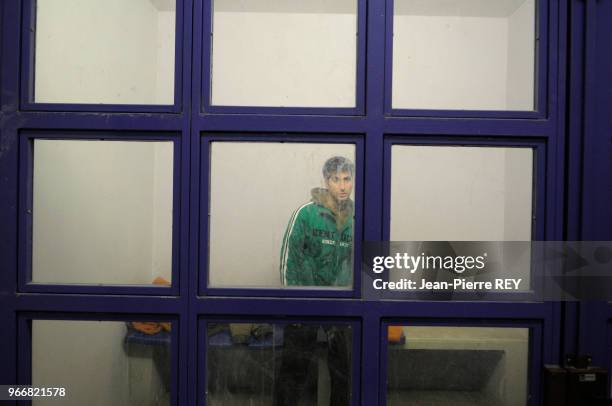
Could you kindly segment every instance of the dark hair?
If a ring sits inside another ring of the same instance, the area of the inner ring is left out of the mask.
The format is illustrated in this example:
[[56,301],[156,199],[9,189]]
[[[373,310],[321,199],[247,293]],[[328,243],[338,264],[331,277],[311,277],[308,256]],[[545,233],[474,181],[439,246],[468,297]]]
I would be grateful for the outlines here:
[[340,172],[349,172],[354,177],[354,164],[348,159],[344,157],[336,156],[327,160],[324,165],[322,171],[324,179],[328,179],[334,174]]

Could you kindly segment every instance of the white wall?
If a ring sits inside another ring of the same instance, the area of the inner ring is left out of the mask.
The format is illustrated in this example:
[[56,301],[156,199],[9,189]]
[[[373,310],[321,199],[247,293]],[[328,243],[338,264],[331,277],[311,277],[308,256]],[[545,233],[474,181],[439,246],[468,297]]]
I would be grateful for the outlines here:
[[151,406],[156,405],[155,400],[164,386],[152,358],[150,348],[138,357],[128,356],[123,343],[126,332],[125,322],[115,322],[48,320],[32,320],[32,385],[38,387],[64,387],[69,395],[65,398],[52,399],[34,398],[33,405],[105,406],[112,405],[122,406],[135,405]]
[[[392,147],[390,241],[530,241],[532,228],[533,149],[527,148],[436,146],[416,146],[396,145]],[[475,250],[475,256],[487,252],[487,280],[496,277],[507,277],[522,278],[520,290],[526,291],[530,289],[530,249],[523,244],[479,244],[464,248],[466,253]],[[415,280],[418,286],[423,275],[419,273],[409,275],[401,271],[393,271],[390,276],[394,281],[405,277]],[[409,249],[417,256],[423,249],[420,244],[415,244]]]
[[522,6],[520,1],[442,0],[400,0],[395,2],[393,48],[392,104],[394,108],[436,109],[533,110],[534,30],[534,1],[528,0]]
[[504,151],[504,166],[505,207],[511,210],[504,210],[504,240],[511,241],[531,241],[533,208],[533,191],[534,157],[533,150],[525,148],[523,149],[509,148]]
[[323,0],[271,0],[252,2],[237,0],[214,0],[212,59],[212,105],[252,106],[335,107],[354,107],[356,103],[356,35],[357,29],[356,0],[336,0],[332,2]]
[[171,280],[172,168],[173,143],[169,142],[99,141],[70,140],[35,140],[34,148],[33,219],[33,236],[32,281],[39,283],[136,284],[150,284],[157,275]]
[[174,71],[175,5],[173,0],[132,0],[128,1],[120,0],[37,0],[36,38],[35,102],[70,103],[172,104],[174,92]]
[[269,286],[280,287],[279,260],[283,234],[293,211],[311,199],[310,191],[314,187],[323,187],[322,167],[325,161],[333,156],[344,156],[354,162],[355,148],[352,144],[279,143],[267,142],[214,142],[211,149],[210,226],[209,237],[209,281],[212,286]]
[[[175,52],[175,34],[176,16],[174,0],[156,0],[155,2],[158,7],[157,18],[158,18],[157,35],[156,69],[155,94],[155,99],[154,104],[172,104],[174,100],[174,92]],[[159,8],[159,4],[167,6],[161,9]]]
[[534,108],[535,78],[535,0],[525,0],[523,4],[511,14],[508,20],[508,58],[507,99],[507,107],[511,110],[530,110]]
[[153,148],[154,157],[152,182],[153,180],[153,200],[144,204],[153,204],[152,227],[152,277],[161,276],[170,282],[171,278],[172,238],[173,185],[174,187],[173,174],[173,144],[162,144],[154,143]]
[[[390,239],[397,241],[478,241],[531,240],[531,233],[532,150],[527,148],[469,147],[447,146],[420,146],[394,145],[392,149],[391,172],[391,218]],[[511,167],[518,170],[510,172]]]

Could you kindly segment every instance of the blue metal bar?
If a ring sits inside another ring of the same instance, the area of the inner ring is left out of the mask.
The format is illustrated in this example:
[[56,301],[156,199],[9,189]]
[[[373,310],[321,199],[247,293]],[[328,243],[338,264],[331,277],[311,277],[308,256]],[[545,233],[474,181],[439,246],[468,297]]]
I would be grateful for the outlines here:
[[22,30],[21,29],[23,51],[21,57],[22,68],[21,72],[20,105],[22,110],[30,111],[87,112],[107,112],[178,113],[182,112],[183,74],[183,49],[190,49],[189,47],[183,48],[190,42],[189,31],[185,32],[180,29],[186,26],[184,15],[185,11],[184,6],[189,5],[189,1],[181,0],[176,1],[175,40],[174,101],[172,105],[113,104],[62,103],[35,103],[35,82],[36,20],[36,0],[22,0],[23,11]]
[[[25,131],[20,134],[20,161],[19,182],[20,186],[19,215],[20,222],[19,231],[20,240],[19,249],[19,292],[55,293],[125,294],[178,295],[180,283],[179,264],[179,252],[181,245],[181,209],[180,201],[188,200],[180,192],[181,188],[180,183],[185,177],[181,175],[181,151],[186,149],[178,135],[170,133],[130,133],[118,134],[111,132],[94,132],[90,131],[72,132],[55,130],[55,131]],[[173,180],[172,262],[172,287],[138,286],[120,286],[104,285],[89,286],[76,284],[58,284],[52,285],[31,283],[32,279],[32,231],[34,143],[34,139],[71,140],[79,139],[85,140],[172,141],[174,145]]]

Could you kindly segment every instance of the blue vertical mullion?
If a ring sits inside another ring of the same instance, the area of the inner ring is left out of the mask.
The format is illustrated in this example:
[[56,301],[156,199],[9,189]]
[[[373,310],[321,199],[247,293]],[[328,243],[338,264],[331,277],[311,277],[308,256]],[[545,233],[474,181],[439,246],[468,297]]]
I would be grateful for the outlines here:
[[23,385],[31,385],[32,365],[32,321],[22,317],[17,319],[17,333],[19,344],[16,354],[18,364],[16,374],[17,372],[17,380],[14,384]]
[[14,299],[5,293],[0,293],[0,321],[4,327],[0,331],[0,364],[4,366],[0,370],[0,382],[6,385],[17,384],[17,354],[15,350],[17,346],[17,335],[18,327],[14,309]]
[[204,38],[204,32],[212,32],[212,20],[210,12],[212,6],[203,6],[204,1],[214,0],[192,0],[192,32],[190,93],[189,114],[189,144],[190,150],[189,201],[190,205],[189,216],[189,242],[188,289],[186,298],[189,310],[187,316],[188,333],[187,342],[189,356],[185,362],[188,372],[186,379],[188,387],[187,399],[189,406],[195,406],[199,404],[201,366],[206,367],[205,350],[206,342],[199,343],[207,338],[203,326],[199,325],[198,311],[197,306],[198,302],[200,243],[200,197],[202,193],[200,188],[202,172],[200,168],[200,132],[201,122],[206,119],[199,120],[210,94],[209,88],[203,78],[210,76],[204,72],[210,72],[210,63],[204,60],[204,55],[210,55],[211,38]]
[[198,404],[199,387],[202,381],[199,369],[200,361],[204,354],[204,348],[200,347],[199,339],[205,340],[206,335],[201,333],[197,309],[199,280],[199,270],[200,200],[200,186],[202,182],[200,178],[200,143],[199,118],[204,106],[206,96],[204,92],[202,79],[204,75],[205,63],[203,59],[205,43],[211,41],[204,41],[203,32],[213,32],[207,27],[212,24],[210,14],[204,15],[203,0],[191,0],[191,52],[189,102],[185,104],[190,106],[188,111],[189,123],[188,139],[190,160],[189,171],[189,219],[188,260],[187,275],[188,287],[186,299],[188,303],[188,310],[185,322],[187,326],[187,336],[183,341],[188,347],[187,353],[188,357],[184,362],[187,369],[186,383],[187,387],[187,405],[194,406]]
[[[571,29],[569,34],[568,91],[567,122],[567,160],[566,221],[567,240],[577,241],[583,238],[582,223],[585,205],[583,201],[584,151],[584,126],[585,64],[584,59],[586,55],[586,1],[569,0]],[[586,331],[590,329],[589,320],[594,306],[586,303],[586,307],[580,303],[572,304],[566,303],[566,313],[571,313],[572,319],[566,316],[564,330],[567,343],[564,347],[565,353],[583,352],[589,350],[590,334]]]
[[545,363],[552,363],[549,358],[545,356],[543,358],[542,354],[546,349],[544,343],[542,329],[540,326],[530,326],[529,331],[528,358],[528,369],[527,373],[528,379],[527,385],[529,396],[527,404],[530,406],[537,406],[541,404],[542,393],[541,376],[542,365]]
[[[549,63],[548,108],[549,116],[553,129],[548,140],[549,151],[546,156],[550,158],[550,180],[551,186],[548,200],[552,202],[551,206],[547,209],[547,240],[561,241],[566,239],[565,228],[566,198],[566,147],[567,143],[566,122],[566,100],[564,96],[566,94],[567,32],[567,11],[568,5],[566,0],[561,0],[557,2],[549,2],[549,26],[548,57]],[[540,332],[552,351],[544,362],[551,363],[562,363],[566,338],[563,333],[566,323],[573,326],[571,319],[565,318],[574,314],[571,307],[576,304],[556,302],[550,304],[552,325]],[[570,311],[566,313],[566,305]]]
[[581,237],[582,179],[582,138],[584,83],[584,66],[583,62],[584,52],[583,43],[585,39],[584,33],[585,29],[585,6],[583,2],[569,0],[570,10],[568,64],[568,87],[567,91],[569,96],[567,104],[567,149],[566,210],[566,232],[568,240],[577,240]]
[[18,110],[19,78],[20,73],[18,59],[19,61],[20,21],[20,4],[16,1],[2,1],[0,5],[2,9],[2,32],[0,36],[0,43],[2,55],[2,66],[0,80],[0,102],[3,104],[1,110],[6,113]]
[[[385,47],[386,1],[367,1],[367,41],[365,86],[366,92],[365,106],[366,112],[365,135],[364,184],[364,216],[363,237],[364,241],[379,241],[383,239],[382,231],[383,205],[383,139],[386,65],[388,61]],[[361,385],[360,389],[362,405],[375,406],[379,404],[380,349],[379,351],[381,313],[379,304],[374,302],[365,302],[362,307],[361,346]],[[356,276],[361,279],[361,275]]]
[[[547,240],[559,241],[563,236],[563,206],[564,170],[565,142],[564,123],[558,119],[559,113],[564,111],[565,101],[558,99],[559,89],[564,84],[559,73],[559,66],[563,60],[559,63],[550,65],[548,80],[549,84],[549,117],[552,127],[548,139],[548,150],[546,155],[549,162],[547,170],[547,175],[549,195],[554,198],[549,198],[546,212],[547,216]],[[551,2],[549,11],[550,15],[550,25],[551,31],[556,30],[560,25],[558,9],[562,2]],[[549,52],[551,58],[554,53],[561,60],[561,52],[558,52],[558,35],[551,35],[547,43],[550,50],[556,49],[557,52]]]
[[382,212],[383,192],[381,179],[383,179],[383,141],[384,111],[385,67],[388,62],[385,46],[386,6],[386,1],[369,1],[367,5],[368,25],[369,29],[367,35],[366,116],[367,120],[364,126],[366,136],[365,141],[365,157],[364,196],[369,196],[364,201],[364,241],[370,241],[382,240]]
[[[582,168],[582,141],[581,137],[583,88],[583,59],[584,53],[582,45],[584,41],[584,3],[568,0],[566,7],[561,9],[567,13],[566,18],[568,32],[564,50],[567,58],[566,73],[567,81],[566,92],[568,96],[564,111],[560,111],[559,116],[565,119],[563,128],[566,132],[566,169],[564,201],[564,240],[575,241],[581,239],[581,206],[582,186],[581,182]],[[560,359],[565,354],[578,352],[581,323],[580,317],[581,303],[565,302],[563,306],[563,324],[561,350]]]
[[[16,384],[18,380],[17,371],[17,338],[16,301],[17,279],[16,271],[18,260],[17,250],[18,244],[18,222],[17,201],[19,193],[16,174],[18,170],[17,134],[16,123],[12,116],[12,112],[5,112],[0,117],[0,225],[0,279],[0,324],[6,327],[0,330],[0,382],[4,384]],[[6,82],[2,82],[3,93],[8,97],[3,97],[4,107],[11,108],[14,101],[5,87]],[[12,59],[7,56],[6,48],[4,48],[4,80],[8,81],[10,68],[9,63]],[[2,2],[0,5],[9,8],[9,3],[13,6],[13,2]],[[5,19],[4,29],[8,31],[9,27]],[[10,12],[5,9],[4,17],[7,18]]]
[[[189,216],[191,225],[189,235],[189,253],[188,282],[189,286],[187,299],[189,304],[188,319],[188,339],[189,357],[186,363],[188,367],[188,404],[192,406],[196,405],[198,401],[199,387],[201,383],[200,372],[197,365],[202,365],[199,360],[204,356],[198,342],[200,339],[204,340],[206,336],[199,334],[201,330],[198,324],[198,314],[197,309],[200,272],[199,254],[201,221],[199,217],[201,195],[200,186],[202,182],[200,178],[200,134],[193,124],[190,129],[190,155],[191,159],[190,180],[190,207]],[[191,115],[197,115],[197,109],[192,109]],[[196,105],[195,101],[192,106]]]
[[[584,48],[582,49],[584,62],[579,83],[581,87],[583,104],[576,137],[581,136],[580,141],[582,146],[580,167],[583,171],[580,175],[581,193],[580,209],[581,221],[580,238],[584,240],[608,240],[612,238],[612,212],[610,204],[612,197],[611,165],[612,147],[610,136],[612,125],[609,114],[612,103],[610,70],[612,66],[612,58],[609,51],[612,32],[610,24],[612,20],[612,5],[608,1],[586,0],[583,5],[582,31]],[[594,365],[605,367],[610,366],[609,327],[612,317],[612,305],[607,301],[582,303],[580,307],[580,318],[578,346],[580,352],[592,354]]]
[[[193,83],[193,18],[194,0],[176,0],[181,3],[180,18],[177,14],[177,27],[176,32],[181,26],[182,30],[180,52],[176,52],[177,56],[176,67],[181,56],[181,69],[180,76],[175,73],[176,81],[176,87],[182,86],[182,91],[175,90],[175,104],[182,106],[181,161],[182,165],[181,169],[180,188],[181,215],[180,220],[181,228],[179,268],[179,289],[180,313],[178,319],[179,334],[177,338],[177,348],[176,356],[178,364],[176,381],[177,385],[177,393],[173,396],[178,399],[179,405],[191,405],[190,392],[191,360],[194,349],[192,349],[192,326],[190,302],[190,294],[192,287],[190,281],[191,269],[190,265],[191,218],[191,185],[192,169],[191,142]],[[176,100],[177,95],[182,95],[182,100]]]

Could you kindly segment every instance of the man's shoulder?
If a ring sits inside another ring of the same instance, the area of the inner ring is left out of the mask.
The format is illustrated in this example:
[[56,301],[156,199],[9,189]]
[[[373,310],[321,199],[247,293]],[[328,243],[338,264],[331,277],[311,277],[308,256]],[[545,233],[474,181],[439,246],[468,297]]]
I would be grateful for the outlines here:
[[305,221],[309,222],[313,220],[318,218],[321,214],[328,214],[332,212],[323,206],[320,205],[315,202],[311,201],[302,205],[295,210],[292,216],[292,221]]
[[310,202],[305,203],[298,207],[294,212],[294,216],[297,217],[306,216],[313,213],[317,211],[317,206],[314,202],[310,201]]

